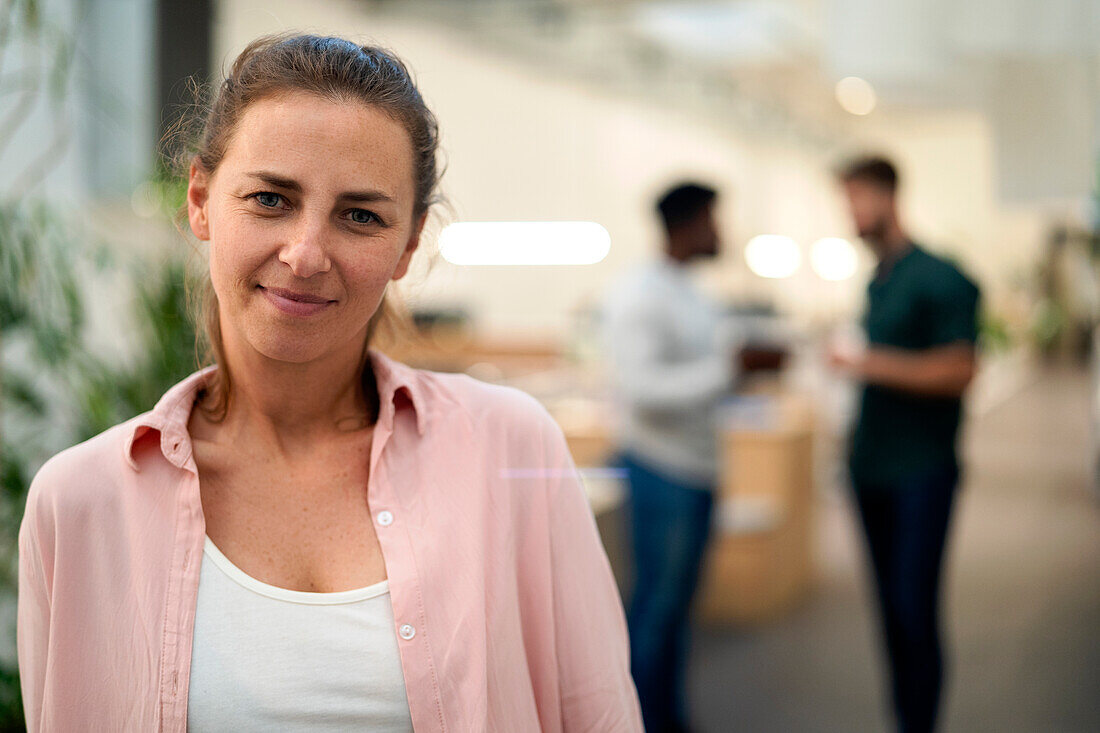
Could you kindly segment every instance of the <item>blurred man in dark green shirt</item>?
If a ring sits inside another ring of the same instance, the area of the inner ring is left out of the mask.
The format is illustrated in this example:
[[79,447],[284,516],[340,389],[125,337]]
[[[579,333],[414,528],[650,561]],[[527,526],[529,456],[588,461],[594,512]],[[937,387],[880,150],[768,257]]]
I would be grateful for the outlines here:
[[900,732],[913,733],[933,731],[945,675],[938,620],[940,576],[950,514],[960,474],[956,445],[961,415],[961,399],[975,372],[979,289],[954,266],[914,243],[900,226],[896,203],[898,179],[895,167],[883,158],[866,158],[852,163],[840,173],[858,233],[879,261],[870,285],[864,321],[868,345],[860,356],[833,353],[831,363],[863,383],[860,413],[851,438],[849,465],[855,496],[870,555],[891,668],[894,708]]

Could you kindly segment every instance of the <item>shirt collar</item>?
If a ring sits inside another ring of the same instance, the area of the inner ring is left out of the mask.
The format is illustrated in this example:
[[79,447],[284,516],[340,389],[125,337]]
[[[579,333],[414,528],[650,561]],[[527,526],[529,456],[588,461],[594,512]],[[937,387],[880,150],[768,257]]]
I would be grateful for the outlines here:
[[[137,441],[151,431],[158,431],[160,449],[169,462],[182,468],[190,457],[190,438],[187,425],[196,395],[211,374],[218,368],[215,364],[198,370],[170,388],[158,401],[153,409],[134,418],[127,427],[124,444],[124,458],[135,471],[141,471],[133,455],[133,448]],[[379,424],[391,425],[397,408],[408,405],[414,412],[418,434],[423,436],[426,422],[423,389],[418,371],[374,349],[367,349],[374,372],[380,400]]]
[[[379,417],[380,422],[386,414],[385,406],[392,406],[394,411],[403,404],[408,404],[414,411],[418,435],[424,435],[427,417],[426,413],[427,407],[424,387],[421,372],[374,349],[368,349],[377,384],[381,407]],[[398,394],[404,394],[406,399],[400,399]],[[390,412],[391,424],[393,412]]]
[[681,287],[693,287],[693,281],[689,263],[678,262],[667,256],[649,262],[653,272],[665,282]]
[[666,254],[654,260],[662,271],[672,273],[679,276],[687,276],[691,263],[677,260]]
[[876,282],[884,282],[900,263],[908,259],[919,247],[913,242],[909,241],[906,247],[894,253],[889,257],[882,260],[876,266],[873,280]]

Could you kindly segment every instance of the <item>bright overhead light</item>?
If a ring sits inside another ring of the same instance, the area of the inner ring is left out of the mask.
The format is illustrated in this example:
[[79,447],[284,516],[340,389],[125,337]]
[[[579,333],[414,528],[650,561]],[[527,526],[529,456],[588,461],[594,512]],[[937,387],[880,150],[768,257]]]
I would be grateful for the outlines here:
[[440,249],[444,260],[457,265],[583,265],[598,263],[606,257],[610,248],[610,235],[604,227],[594,222],[458,222],[446,226],[440,234]]
[[810,256],[811,265],[815,272],[825,280],[834,281],[846,280],[854,276],[858,268],[858,257],[856,249],[852,243],[845,239],[836,237],[828,237],[819,240],[812,245]]
[[767,234],[754,237],[747,244],[744,251],[745,259],[751,271],[758,276],[776,279],[789,277],[800,268],[802,258],[800,249],[795,241],[788,236]]
[[877,96],[871,84],[867,81],[858,77],[847,77],[837,82],[835,89],[836,100],[844,110],[855,115],[866,115],[873,111],[877,104]]

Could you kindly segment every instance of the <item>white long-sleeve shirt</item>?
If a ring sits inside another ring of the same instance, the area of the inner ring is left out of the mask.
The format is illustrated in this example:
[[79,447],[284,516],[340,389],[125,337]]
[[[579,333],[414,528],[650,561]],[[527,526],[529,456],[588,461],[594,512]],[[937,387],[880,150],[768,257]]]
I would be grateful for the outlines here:
[[611,380],[618,408],[616,435],[618,444],[686,482],[714,484],[718,474],[718,447],[716,431],[716,407],[731,389],[737,375],[733,355],[738,346],[738,332],[732,320],[724,317],[719,307],[695,286],[685,266],[666,258],[627,271],[610,289],[603,303],[603,338],[609,362]]

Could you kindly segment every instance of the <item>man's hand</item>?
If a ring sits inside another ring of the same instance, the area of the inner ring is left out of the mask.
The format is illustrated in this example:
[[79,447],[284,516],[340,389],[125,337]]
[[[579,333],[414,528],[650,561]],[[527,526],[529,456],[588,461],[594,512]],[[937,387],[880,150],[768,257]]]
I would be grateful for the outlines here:
[[856,353],[852,351],[834,347],[829,349],[827,356],[827,363],[830,368],[851,378],[862,378],[862,373],[861,369],[863,358],[862,353]]
[[976,358],[974,346],[968,341],[916,350],[879,346],[869,347],[860,357],[834,349],[827,355],[830,366],[854,378],[865,382],[930,396],[960,397],[972,380],[976,372]]
[[777,371],[781,369],[787,358],[787,351],[782,348],[764,345],[748,345],[741,349],[739,355],[739,368],[745,372],[764,371]]

